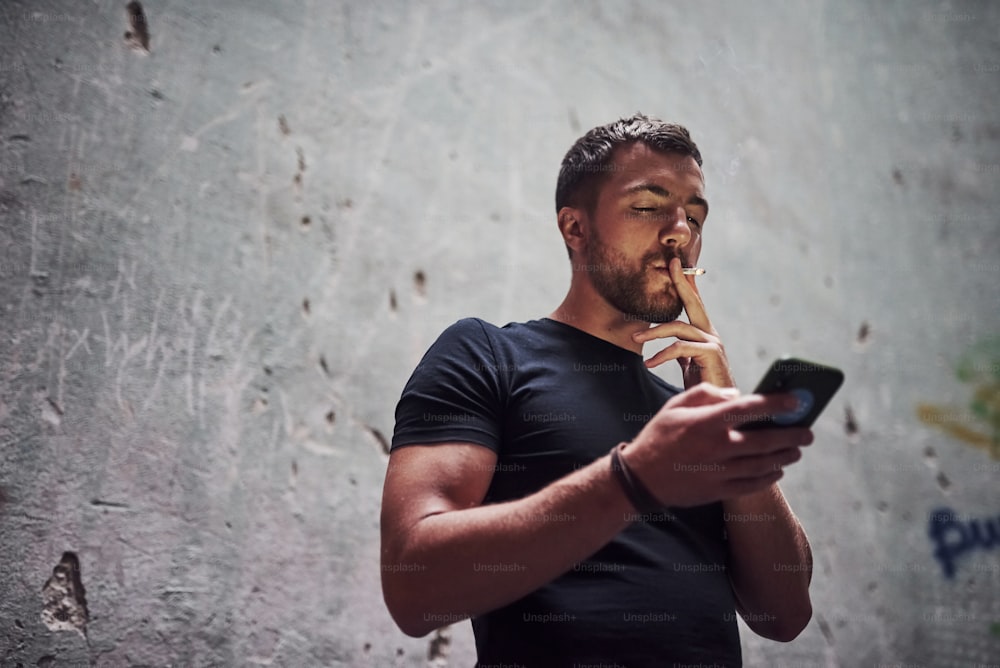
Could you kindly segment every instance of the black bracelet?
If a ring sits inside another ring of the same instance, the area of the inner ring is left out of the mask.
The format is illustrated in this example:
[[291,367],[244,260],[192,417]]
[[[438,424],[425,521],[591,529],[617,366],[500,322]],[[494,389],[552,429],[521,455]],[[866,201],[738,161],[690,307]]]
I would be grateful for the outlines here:
[[654,513],[662,510],[663,506],[626,465],[620,454],[626,443],[622,442],[611,451],[611,467],[613,474],[623,489],[635,509],[641,513]]

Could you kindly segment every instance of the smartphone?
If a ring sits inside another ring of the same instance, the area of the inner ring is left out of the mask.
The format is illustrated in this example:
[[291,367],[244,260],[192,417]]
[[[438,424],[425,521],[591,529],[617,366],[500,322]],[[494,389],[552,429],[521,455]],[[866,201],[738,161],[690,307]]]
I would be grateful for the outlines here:
[[735,429],[744,430],[768,429],[787,427],[810,427],[842,384],[845,376],[840,369],[792,357],[783,357],[774,361],[754,391],[755,394],[790,393],[799,398],[799,405],[796,410],[765,417],[739,425]]

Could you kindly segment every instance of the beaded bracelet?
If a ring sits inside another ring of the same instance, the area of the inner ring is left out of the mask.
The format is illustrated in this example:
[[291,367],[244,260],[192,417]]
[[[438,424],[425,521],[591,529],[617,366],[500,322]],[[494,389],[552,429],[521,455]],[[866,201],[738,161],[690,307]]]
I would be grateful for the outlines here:
[[654,513],[662,510],[663,506],[627,466],[620,453],[627,443],[623,442],[611,450],[611,468],[614,476],[622,487],[626,495],[636,510],[642,513]]

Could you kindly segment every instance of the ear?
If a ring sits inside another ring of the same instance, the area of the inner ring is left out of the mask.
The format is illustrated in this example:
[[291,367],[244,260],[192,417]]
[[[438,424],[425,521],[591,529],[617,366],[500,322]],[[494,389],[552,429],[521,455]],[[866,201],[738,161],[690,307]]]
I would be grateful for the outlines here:
[[586,247],[588,223],[585,212],[581,209],[566,206],[560,209],[557,215],[557,223],[565,244],[573,253],[577,253]]

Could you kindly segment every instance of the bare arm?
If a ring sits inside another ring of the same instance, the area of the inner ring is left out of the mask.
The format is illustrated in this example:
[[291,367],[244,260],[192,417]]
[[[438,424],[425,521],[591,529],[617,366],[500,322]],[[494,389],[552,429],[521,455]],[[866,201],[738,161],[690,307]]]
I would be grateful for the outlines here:
[[382,579],[385,601],[397,625],[410,636],[421,636],[438,627],[501,607],[544,585],[599,549],[628,524],[626,517],[632,510],[624,494],[612,477],[607,456],[523,499],[492,505],[480,505],[491,481],[497,455],[487,448],[471,444],[453,443],[428,446],[411,446],[395,450],[390,458],[383,495],[382,516]]
[[[440,626],[501,607],[539,588],[598,550],[626,526],[635,511],[612,475],[607,456],[520,500],[482,506],[497,458],[487,448],[470,444],[454,443],[400,448],[391,454],[383,495],[382,518],[382,578],[384,599],[396,623],[407,635],[421,636]],[[726,398],[718,388],[703,384],[669,400],[621,455],[665,505],[691,506],[763,490],[781,476],[780,466],[798,458],[797,446],[803,442],[802,430],[784,430],[778,439],[761,437],[761,432],[736,436],[729,427],[741,416],[785,408],[781,398],[754,396]]]
[[[765,489],[725,500],[724,505],[731,563],[730,577],[740,614],[753,631],[766,638],[783,641],[794,639],[809,622],[812,612],[808,588],[811,578],[812,554],[806,535],[776,483]],[[655,326],[634,336],[634,340],[644,342],[667,337],[676,337],[677,341],[660,351],[646,362],[652,368],[669,360],[677,360],[680,364],[687,388],[704,381],[723,388],[735,387],[721,339],[709,319],[693,276],[681,275],[680,261],[671,261],[670,269],[691,323],[675,322]],[[760,432],[780,439],[781,429]],[[789,458],[788,463],[799,460],[800,452]],[[803,445],[813,440],[811,434]]]
[[730,578],[739,603],[739,612],[750,628],[763,637],[784,642],[794,639],[808,623],[813,612],[808,591],[812,573],[812,556],[808,538],[784,498],[779,486],[775,484],[764,491],[724,501],[724,507],[731,559]]

